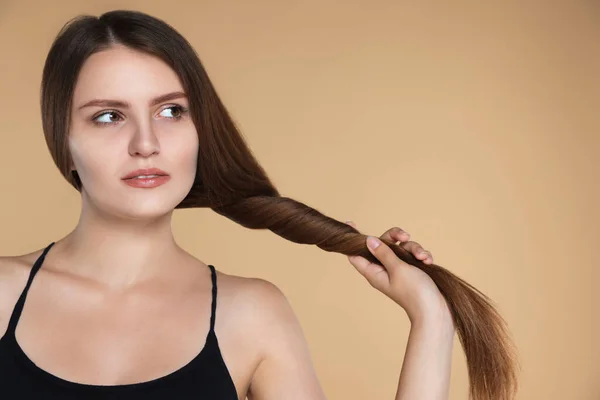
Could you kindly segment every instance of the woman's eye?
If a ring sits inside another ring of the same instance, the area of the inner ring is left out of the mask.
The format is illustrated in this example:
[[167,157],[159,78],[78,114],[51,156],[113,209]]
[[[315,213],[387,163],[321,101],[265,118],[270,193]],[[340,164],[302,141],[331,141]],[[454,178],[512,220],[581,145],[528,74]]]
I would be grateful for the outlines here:
[[[97,125],[108,125],[117,123],[123,118],[115,111],[107,111],[100,114],[91,120]],[[160,116],[168,119],[177,120],[181,119],[186,112],[188,112],[188,109],[178,105],[175,105],[164,108],[159,114]]]
[[159,115],[167,118],[174,119],[180,119],[187,110],[184,107],[180,106],[170,106],[166,108],[165,108],[161,111]]
[[118,122],[118,121],[120,117],[116,112],[105,112],[94,118],[93,121],[97,124],[109,124],[113,123]]

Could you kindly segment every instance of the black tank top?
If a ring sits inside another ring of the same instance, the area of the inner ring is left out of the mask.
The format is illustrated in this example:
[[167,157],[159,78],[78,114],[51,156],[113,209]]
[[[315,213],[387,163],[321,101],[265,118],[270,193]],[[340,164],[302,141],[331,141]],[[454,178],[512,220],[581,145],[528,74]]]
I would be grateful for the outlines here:
[[29,359],[17,342],[15,335],[15,330],[25,302],[26,296],[35,275],[40,268],[47,253],[54,244],[54,241],[44,249],[32,267],[27,283],[14,308],[5,334],[0,340],[0,399],[59,399],[63,400],[78,399],[142,399],[146,400],[161,399],[237,400],[237,393],[232,379],[220,351],[217,338],[214,330],[217,293],[215,266],[210,265],[212,280],[212,300],[210,328],[203,348],[190,362],[170,374],[148,381],[138,383],[119,385],[95,385],[78,383],[65,380],[42,369]]

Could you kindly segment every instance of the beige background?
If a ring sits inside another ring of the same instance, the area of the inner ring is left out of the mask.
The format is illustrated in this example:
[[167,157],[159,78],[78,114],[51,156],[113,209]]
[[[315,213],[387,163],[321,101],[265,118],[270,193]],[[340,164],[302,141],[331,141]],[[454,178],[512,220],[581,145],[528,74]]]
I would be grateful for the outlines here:
[[[339,220],[353,219],[364,233],[379,234],[397,224],[433,252],[436,262],[461,276],[492,297],[507,320],[519,348],[522,366],[520,399],[600,399],[600,366],[597,251],[600,236],[599,175],[600,124],[597,117],[600,104],[600,6],[594,1],[485,2],[335,1],[39,1],[0,1],[0,106],[2,121],[0,140],[0,255],[30,252],[69,232],[77,221],[81,199],[54,168],[41,133],[38,93],[43,62],[53,38],[66,20],[80,13],[97,14],[115,8],[135,8],[165,19],[192,42],[220,93],[258,157],[283,194],[302,201]],[[410,324],[402,310],[369,286],[342,255],[291,243],[270,232],[247,230],[208,210],[178,210],[173,223],[178,241],[196,256],[227,273],[261,277],[276,283],[288,295],[303,325],[323,385],[330,399],[393,399]],[[467,377],[462,350],[456,340],[450,399],[466,399]],[[243,252],[232,252],[234,242]]]

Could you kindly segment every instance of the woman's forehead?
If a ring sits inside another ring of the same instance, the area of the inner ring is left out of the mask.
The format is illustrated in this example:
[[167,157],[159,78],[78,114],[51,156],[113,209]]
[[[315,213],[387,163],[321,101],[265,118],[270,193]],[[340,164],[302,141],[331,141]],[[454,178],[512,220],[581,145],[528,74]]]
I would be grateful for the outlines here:
[[120,100],[130,102],[145,101],[162,94],[177,91],[183,91],[179,78],[175,72],[163,61],[155,56],[122,46],[116,46],[93,54],[84,62],[78,77],[74,95],[74,104],[90,101],[98,98]]

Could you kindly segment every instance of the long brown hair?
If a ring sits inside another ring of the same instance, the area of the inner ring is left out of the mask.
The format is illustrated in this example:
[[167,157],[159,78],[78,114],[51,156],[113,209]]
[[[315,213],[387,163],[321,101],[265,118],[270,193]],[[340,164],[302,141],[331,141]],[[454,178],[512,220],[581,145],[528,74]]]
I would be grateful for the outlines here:
[[[58,34],[49,52],[44,66],[41,93],[42,122],[46,141],[55,163],[68,182],[80,192],[82,184],[76,173],[71,172],[71,160],[67,144],[72,98],[78,74],[84,62],[90,55],[118,43],[155,56],[163,60],[177,73],[188,96],[190,113],[197,130],[200,144],[195,182],[188,195],[176,208],[206,207],[250,229],[268,229],[291,242],[315,245],[326,251],[352,255],[360,255],[375,263],[380,264],[367,248],[365,242],[366,237],[351,226],[327,216],[299,201],[281,196],[255,158],[216,92],[198,56],[186,39],[164,21],[140,12],[117,10],[98,16],[81,15],[67,22]],[[477,400],[512,400],[517,390],[517,361],[516,352],[505,323],[487,296],[465,281],[438,265],[426,265],[397,244],[386,241],[400,259],[422,270],[431,277],[447,301],[467,360],[471,398]]]

